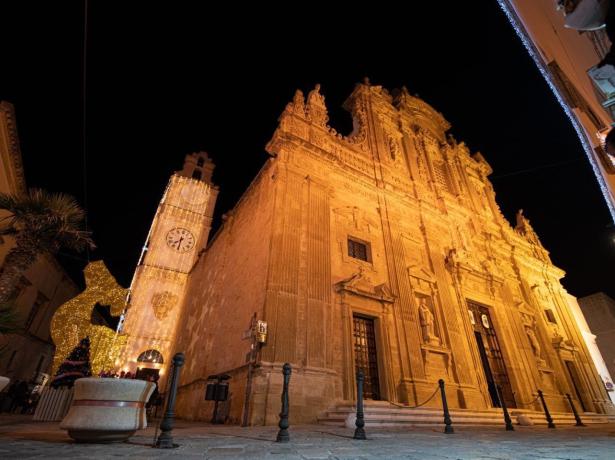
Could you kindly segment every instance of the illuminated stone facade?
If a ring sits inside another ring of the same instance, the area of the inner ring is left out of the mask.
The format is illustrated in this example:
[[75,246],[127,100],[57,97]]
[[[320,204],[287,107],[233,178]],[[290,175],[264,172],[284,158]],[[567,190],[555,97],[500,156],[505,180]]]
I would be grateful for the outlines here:
[[[392,94],[368,83],[359,84],[344,105],[352,114],[355,130],[346,137],[328,126],[327,108],[318,86],[305,97],[299,90],[286,107],[267,149],[271,156],[194,265],[187,278],[174,350],[186,352],[177,405],[179,417],[210,420],[212,405],[202,399],[209,374],[229,373],[231,398],[222,408],[232,422],[277,424],[284,362],[292,363],[290,410],[292,422],[313,422],[330,406],[355,399],[355,371],[360,366],[368,372],[367,397],[414,405],[432,394],[439,378],[445,379],[451,408],[485,409],[497,405],[494,384],[500,384],[509,407],[533,400],[536,389],[542,389],[552,411],[569,411],[562,394],[569,393],[589,411],[606,412],[611,405],[567,305],[566,293],[559,281],[565,273],[553,265],[528,221],[520,211],[514,229],[501,214],[487,176],[492,172],[484,158],[446,134],[450,126],[440,113],[403,89]],[[268,338],[262,346],[251,340],[250,327],[257,318],[268,323]]]
[[170,362],[172,346],[181,311],[188,275],[207,242],[217,190],[210,181],[214,165],[204,152],[187,155],[183,170],[176,172],[171,178],[156,213],[132,282],[130,298],[124,323],[120,330],[127,335],[127,344],[117,364],[122,364],[122,370],[135,372],[140,368],[154,369],[163,374]]

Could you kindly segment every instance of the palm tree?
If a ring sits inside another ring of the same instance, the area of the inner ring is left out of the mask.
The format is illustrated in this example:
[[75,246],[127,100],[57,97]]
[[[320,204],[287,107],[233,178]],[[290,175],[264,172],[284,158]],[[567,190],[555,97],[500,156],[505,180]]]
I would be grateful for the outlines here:
[[39,255],[57,253],[60,247],[80,252],[89,247],[95,248],[89,232],[80,229],[85,217],[85,213],[71,196],[64,194],[52,194],[39,189],[31,189],[27,194],[8,194],[0,193],[0,210],[8,211],[8,215],[0,220],[0,235],[12,235],[15,239],[15,245],[6,256],[0,278],[0,304],[5,303],[12,297],[22,275],[36,260]]

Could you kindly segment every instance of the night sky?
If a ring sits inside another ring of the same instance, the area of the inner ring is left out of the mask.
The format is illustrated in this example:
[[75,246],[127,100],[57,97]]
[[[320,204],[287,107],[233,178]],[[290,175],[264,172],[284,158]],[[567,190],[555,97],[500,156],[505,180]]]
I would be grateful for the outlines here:
[[[320,82],[331,115],[331,125],[346,135],[351,129],[351,118],[340,106],[363,77],[389,89],[404,85],[439,111],[452,123],[454,136],[485,156],[495,172],[491,176],[503,214],[513,223],[516,209],[523,208],[556,265],[568,272],[562,283],[573,294],[580,297],[601,290],[614,297],[615,232],[599,188],[571,125],[494,0],[466,2],[410,2],[403,8],[380,1],[368,7],[352,2],[344,13],[335,13],[332,7],[311,2],[295,9],[274,10],[232,2],[229,7],[193,2],[89,2],[88,26],[85,165],[83,143],[83,2],[2,2],[0,9],[0,98],[15,104],[27,185],[72,194],[87,208],[91,229],[98,248],[90,257],[103,258],[121,283],[128,286],[149,226],[170,174],[181,167],[185,153],[206,150],[215,161],[214,180],[220,187],[215,226],[241,195],[268,156],[263,149],[273,133],[279,115],[298,87],[306,93]],[[59,255],[60,260],[77,280],[86,256]]]

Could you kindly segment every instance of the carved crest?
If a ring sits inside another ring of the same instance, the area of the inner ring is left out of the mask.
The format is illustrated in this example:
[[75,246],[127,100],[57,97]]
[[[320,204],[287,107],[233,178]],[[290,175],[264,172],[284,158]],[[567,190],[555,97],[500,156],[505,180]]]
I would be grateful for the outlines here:
[[334,209],[334,212],[357,230],[364,233],[370,233],[371,229],[378,228],[377,221],[369,216],[364,210],[355,206],[346,206]]
[[156,293],[152,296],[152,306],[155,315],[158,320],[162,320],[166,318],[171,310],[173,309],[178,302],[178,296],[168,291],[164,291]]

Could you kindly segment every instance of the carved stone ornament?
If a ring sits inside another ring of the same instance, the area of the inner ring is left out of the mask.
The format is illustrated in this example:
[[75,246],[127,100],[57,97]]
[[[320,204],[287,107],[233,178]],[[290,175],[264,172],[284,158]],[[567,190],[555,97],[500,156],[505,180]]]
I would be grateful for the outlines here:
[[320,84],[317,84],[314,89],[308,94],[306,111],[309,118],[314,124],[321,126],[326,126],[329,119],[326,106],[324,101],[324,97],[320,93]]
[[358,271],[348,278],[342,280],[335,284],[337,292],[341,292],[346,291],[358,295],[371,298],[377,300],[387,303],[393,303],[395,298],[394,297],[386,283],[375,285],[364,272],[363,267],[360,266]]
[[178,296],[168,291],[164,291],[156,293],[152,296],[152,306],[155,315],[158,320],[164,320],[168,315],[178,302]]
[[390,156],[393,162],[399,159],[401,154],[401,150],[399,144],[397,140],[390,136],[388,138],[388,145]]
[[539,285],[541,284],[536,284],[532,286],[531,287],[532,291],[539,303],[544,306],[549,300],[549,296],[546,290],[546,287]]
[[468,310],[469,317],[470,319],[470,323],[475,326],[476,322],[473,311],[469,309]]

